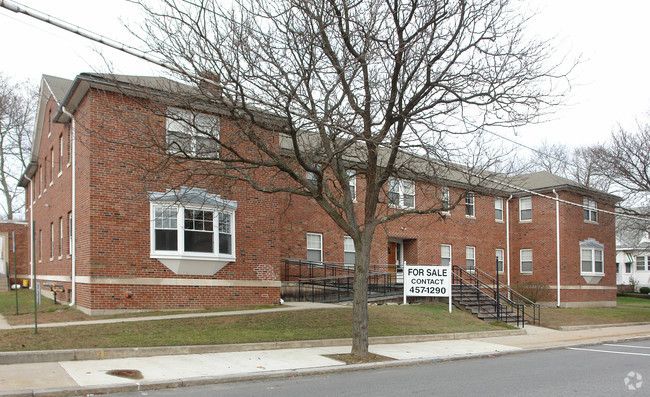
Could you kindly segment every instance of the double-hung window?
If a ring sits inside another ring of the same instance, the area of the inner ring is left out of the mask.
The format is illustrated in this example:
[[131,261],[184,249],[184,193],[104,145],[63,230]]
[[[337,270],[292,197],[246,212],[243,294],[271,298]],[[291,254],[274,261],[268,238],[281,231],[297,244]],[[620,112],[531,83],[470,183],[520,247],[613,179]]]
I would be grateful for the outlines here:
[[54,256],[54,248],[55,244],[54,239],[55,239],[54,234],[54,224],[53,221],[50,225],[50,260],[53,260]]
[[495,251],[495,255],[496,259],[498,272],[503,272],[504,270],[504,250],[502,249],[496,249]]
[[322,238],[322,234],[316,233],[306,233],[307,255],[307,260],[311,262],[323,262]]
[[585,222],[596,223],[598,222],[598,215],[597,204],[595,200],[585,197],[583,200],[583,216]]
[[519,198],[519,218],[520,222],[528,222],[532,221],[532,197],[528,196],[529,197],[523,197]]
[[504,204],[504,202],[503,198],[499,197],[495,197],[495,204],[494,202],[495,208],[495,221],[499,222],[503,222]]
[[469,217],[473,218],[476,216],[475,207],[475,194],[472,192],[467,192],[465,196],[465,213],[466,217]]
[[347,267],[353,267],[356,262],[356,252],[353,239],[348,236],[344,236],[344,265]]
[[347,174],[349,186],[350,194],[351,198],[353,202],[356,202],[357,196],[357,181],[356,172],[353,170],[347,170]]
[[72,216],[72,212],[68,212],[68,250],[67,254],[70,255],[72,254],[73,238]]
[[474,272],[476,265],[475,251],[475,247],[471,246],[466,246],[466,270],[469,272]]
[[525,274],[533,274],[533,253],[532,249],[520,249],[520,273]]
[[604,273],[604,246],[593,239],[590,239],[580,242],[581,274],[588,276],[602,276]]
[[452,246],[447,244],[443,244],[440,246],[441,252],[441,260],[440,265],[445,266],[450,266],[452,262]]
[[444,186],[442,189],[441,193],[442,209],[445,211],[449,211],[450,207],[450,192],[448,187]]
[[63,236],[64,232],[63,223],[63,219],[61,216],[59,219],[59,231],[58,250],[58,257],[62,259],[63,251]]
[[411,209],[415,208],[415,181],[396,178],[390,178],[388,184],[389,185],[388,198],[389,204],[394,207],[406,208]]
[[636,256],[635,258],[636,266],[636,270],[639,271],[644,271],[648,270],[648,257],[646,256]]
[[64,144],[63,135],[62,133],[59,137],[59,147],[58,166],[58,174],[60,175],[62,172],[62,165],[64,153]]
[[166,124],[167,134],[167,146],[170,153],[194,158],[209,159],[215,159],[219,158],[219,120],[217,116],[200,113],[195,113],[187,110],[176,108],[169,108],[167,112]]

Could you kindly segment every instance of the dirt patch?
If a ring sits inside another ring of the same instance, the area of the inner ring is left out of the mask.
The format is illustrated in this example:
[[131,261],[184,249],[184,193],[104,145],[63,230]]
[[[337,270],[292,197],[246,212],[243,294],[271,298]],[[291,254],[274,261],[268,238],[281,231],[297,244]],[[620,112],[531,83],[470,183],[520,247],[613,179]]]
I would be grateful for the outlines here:
[[127,369],[117,369],[115,370],[106,371],[108,375],[137,380],[143,379],[143,375],[142,374],[139,370]]
[[326,357],[331,358],[338,361],[341,361],[347,364],[358,364],[375,362],[394,361],[395,359],[377,354],[369,353],[365,356],[361,357],[355,356],[349,353],[344,354],[337,354],[323,355]]

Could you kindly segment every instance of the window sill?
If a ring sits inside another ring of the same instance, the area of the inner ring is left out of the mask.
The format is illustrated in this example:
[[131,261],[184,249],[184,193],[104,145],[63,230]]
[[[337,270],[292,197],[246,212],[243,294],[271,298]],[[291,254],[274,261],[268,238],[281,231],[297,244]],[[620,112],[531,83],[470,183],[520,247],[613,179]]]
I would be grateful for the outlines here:
[[528,219],[526,220],[519,220],[519,223],[532,223],[532,219]]
[[57,256],[59,257],[56,259],[60,260],[64,257],[60,256]]
[[476,217],[477,216],[466,215],[465,214],[465,218],[470,219],[474,219],[475,221]]
[[54,186],[52,185],[54,184],[52,180],[49,184],[49,186]]
[[504,220],[502,219],[495,219],[495,222],[498,223],[504,223]]
[[57,175],[57,178],[62,176],[62,171],[59,171]]
[[589,224],[598,225],[598,221],[584,220],[585,225],[586,224]]
[[388,204],[389,208],[395,209],[406,210],[411,210],[415,209],[415,206],[411,207],[406,206],[402,206],[393,204]]
[[71,163],[67,163],[66,166],[68,169],[71,165]]
[[521,272],[520,270],[520,275],[523,275],[528,276],[533,275],[533,272]]

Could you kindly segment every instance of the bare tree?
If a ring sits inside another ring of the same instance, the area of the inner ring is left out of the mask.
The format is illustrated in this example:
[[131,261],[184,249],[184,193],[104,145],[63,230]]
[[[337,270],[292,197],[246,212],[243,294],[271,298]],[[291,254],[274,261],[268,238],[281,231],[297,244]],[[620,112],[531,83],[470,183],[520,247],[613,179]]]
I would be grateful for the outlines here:
[[547,142],[543,142],[540,146],[536,147],[536,152],[533,152],[530,162],[531,167],[535,170],[543,170],[559,176],[566,176],[571,158],[571,153],[567,146],[562,144],[555,144]]
[[36,97],[34,88],[26,81],[21,82],[13,81],[0,73],[0,191],[2,195],[0,206],[5,217],[11,220],[22,211],[24,204],[22,190],[18,188],[17,182],[28,164],[31,145],[31,134]]
[[[219,175],[245,181],[259,191],[304,196],[314,201],[354,242],[356,253],[353,311],[353,355],[368,354],[368,325],[367,296],[371,246],[377,227],[407,215],[436,213],[448,209],[440,203],[412,207],[394,198],[395,177],[430,183],[462,177],[475,186],[497,158],[481,150],[467,154],[464,150],[472,146],[475,137],[487,126],[521,126],[534,120],[558,102],[564,93],[556,90],[570,69],[551,62],[548,44],[525,37],[526,18],[508,0],[451,1],[351,1],[235,0],[232,6],[209,0],[167,1],[142,5],[148,16],[139,33],[150,53],[158,56],[174,70],[174,77],[199,88],[200,96],[194,91],[179,89],[172,95],[176,105],[196,113],[212,111],[237,122],[237,135],[217,134],[200,121],[180,118],[220,147],[219,161],[214,162],[214,156],[183,150],[184,143],[175,143],[174,156],[168,156],[163,163],[179,167],[187,160],[184,170],[195,178]],[[350,171],[363,181],[364,191],[356,208],[350,192]],[[170,152],[164,138],[153,145]]]

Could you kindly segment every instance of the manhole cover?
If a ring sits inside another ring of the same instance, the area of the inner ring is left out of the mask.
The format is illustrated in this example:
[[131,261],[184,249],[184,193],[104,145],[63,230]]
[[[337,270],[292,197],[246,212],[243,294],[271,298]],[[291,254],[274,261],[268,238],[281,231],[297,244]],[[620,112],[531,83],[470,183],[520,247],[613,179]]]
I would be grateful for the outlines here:
[[142,374],[139,370],[129,369],[117,369],[108,371],[107,370],[107,374],[114,376],[131,379],[143,379],[143,375]]

